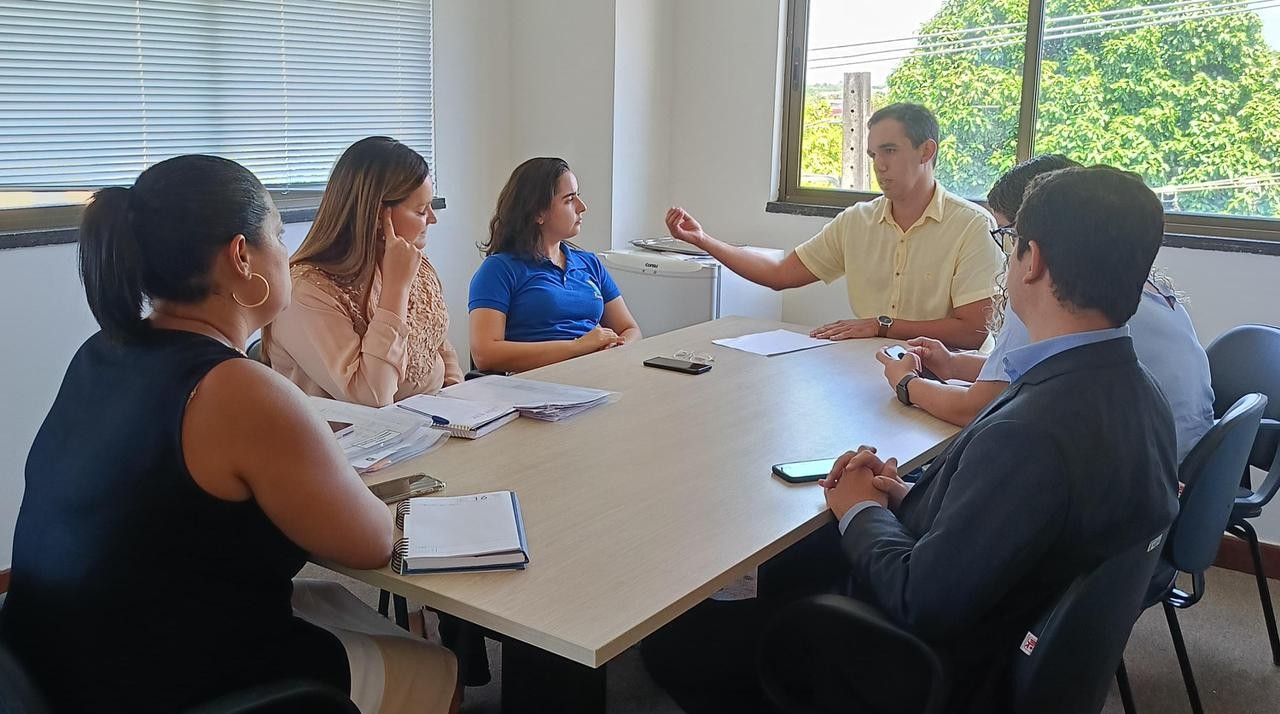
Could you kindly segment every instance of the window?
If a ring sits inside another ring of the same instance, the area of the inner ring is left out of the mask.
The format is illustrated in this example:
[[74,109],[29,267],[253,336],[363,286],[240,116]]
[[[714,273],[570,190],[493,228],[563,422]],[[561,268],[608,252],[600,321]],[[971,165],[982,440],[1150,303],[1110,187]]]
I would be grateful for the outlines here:
[[0,231],[30,222],[32,213],[53,213],[37,207],[80,204],[98,187],[130,184],[144,168],[162,159],[186,153],[214,153],[243,163],[279,196],[316,196],[338,155],[354,140],[373,134],[393,135],[433,160],[431,0],[0,0],[0,181],[0,210],[0,219]]
[[875,178],[865,157],[865,125],[871,113],[890,102],[909,101],[927,105],[938,117],[941,133],[936,176],[950,191],[980,199],[998,176],[1019,161],[1041,153],[1063,153],[1084,164],[1105,163],[1138,172],[1165,202],[1169,231],[1280,240],[1280,69],[1280,0],[905,0],[884,5],[840,0],[792,0],[788,32],[792,59],[784,116],[782,200],[840,207],[875,195]]

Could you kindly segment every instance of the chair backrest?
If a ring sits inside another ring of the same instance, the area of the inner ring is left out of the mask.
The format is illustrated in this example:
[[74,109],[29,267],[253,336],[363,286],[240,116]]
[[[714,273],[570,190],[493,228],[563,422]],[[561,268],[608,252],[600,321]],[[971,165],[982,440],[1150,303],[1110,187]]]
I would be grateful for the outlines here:
[[249,344],[245,353],[247,357],[256,361],[267,363],[267,361],[263,353],[263,343],[262,339],[258,339]]
[[[1270,400],[1263,414],[1263,419],[1280,420],[1280,328],[1266,325],[1240,325],[1227,331],[1214,340],[1206,349],[1211,371],[1212,387],[1215,397],[1214,410],[1215,416],[1221,417],[1239,398],[1249,393],[1261,393]],[[1250,465],[1268,470],[1275,460],[1277,449],[1280,444],[1280,429],[1268,429],[1257,438],[1249,460]]]
[[[950,690],[950,678],[939,656],[928,644],[894,624],[872,606],[848,597],[828,594],[793,602],[765,624],[758,661],[761,688],[777,710],[793,714],[900,714],[940,714],[945,709]],[[885,681],[901,681],[903,671],[910,673],[911,688],[882,686]]]
[[1185,485],[1180,501],[1179,513],[1170,529],[1166,556],[1172,565],[1180,571],[1194,574],[1202,572],[1213,563],[1238,492],[1240,477],[1248,460],[1268,399],[1261,394],[1249,393],[1239,398],[1201,439],[1180,465],[1179,478]]
[[1090,572],[1076,579],[1026,635],[1014,657],[1011,671],[1014,711],[1019,713],[1054,714],[1096,713],[1102,709],[1131,631],[1142,609],[1142,601],[1160,555],[1164,536],[1162,532],[1113,556]]

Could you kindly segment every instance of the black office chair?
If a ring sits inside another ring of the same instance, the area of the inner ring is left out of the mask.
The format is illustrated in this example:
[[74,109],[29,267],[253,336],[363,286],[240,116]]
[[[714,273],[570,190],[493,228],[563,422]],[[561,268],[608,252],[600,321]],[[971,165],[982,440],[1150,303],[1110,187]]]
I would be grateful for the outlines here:
[[[789,606],[766,629],[759,668],[765,693],[781,711],[801,713],[836,712],[932,714],[946,710],[951,683],[943,662],[929,645],[895,625],[869,605],[846,597],[825,594]],[[1010,670],[1011,700],[1015,713],[1076,714],[1101,711],[1113,675],[1122,676],[1122,654],[1160,554],[1162,532],[1131,546],[1075,580],[1029,630],[1036,637],[1034,644],[1014,652]],[[913,687],[886,691],[866,675],[868,663],[912,672]]]
[[249,344],[245,352],[247,357],[256,361],[266,363],[266,360],[263,354],[262,347],[262,339],[258,338]]
[[[1256,392],[1266,395],[1269,400],[1243,476],[1226,531],[1246,541],[1249,546],[1274,664],[1280,665],[1280,642],[1271,597],[1264,571],[1258,537],[1248,520],[1258,517],[1280,488],[1280,386],[1280,328],[1262,325],[1245,325],[1231,329],[1212,342],[1206,350],[1211,367],[1215,417],[1220,416],[1245,393]],[[1253,488],[1250,467],[1263,469],[1268,472],[1257,489]]]
[[[1161,603],[1166,617],[1191,706],[1194,714],[1202,714],[1203,710],[1175,610],[1191,607],[1203,597],[1205,590],[1204,572],[1214,562],[1233,507],[1240,477],[1254,443],[1260,420],[1268,400],[1260,394],[1246,394],[1238,400],[1204,436],[1181,463],[1179,478],[1185,485],[1180,498],[1180,510],[1170,529],[1165,550],[1148,591],[1145,608]],[[1191,575],[1192,587],[1189,593],[1177,587],[1178,572]],[[1126,702],[1126,711],[1132,713],[1131,702]]]
[[[332,687],[314,681],[290,679],[256,686],[228,694],[201,705],[185,710],[185,714],[359,714],[357,708],[345,694]],[[49,714],[50,710],[45,700],[21,664],[6,645],[0,642],[0,714]]]

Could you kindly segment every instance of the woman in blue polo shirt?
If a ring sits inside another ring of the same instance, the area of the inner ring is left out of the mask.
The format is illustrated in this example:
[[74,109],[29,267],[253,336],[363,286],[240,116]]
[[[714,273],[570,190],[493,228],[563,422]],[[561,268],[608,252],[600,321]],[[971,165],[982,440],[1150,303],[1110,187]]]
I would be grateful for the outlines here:
[[576,178],[562,159],[534,157],[516,168],[501,192],[487,242],[480,246],[487,256],[470,283],[469,311],[471,351],[476,367],[485,371],[520,372],[638,340],[642,336],[615,283],[594,253],[579,249],[568,241],[579,233],[586,207],[579,194]]

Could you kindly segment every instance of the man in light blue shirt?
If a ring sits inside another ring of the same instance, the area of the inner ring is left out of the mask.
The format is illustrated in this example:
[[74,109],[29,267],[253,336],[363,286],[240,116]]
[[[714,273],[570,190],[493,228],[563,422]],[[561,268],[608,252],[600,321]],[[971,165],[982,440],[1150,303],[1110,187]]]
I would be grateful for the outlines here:
[[[1207,356],[1200,343],[1189,315],[1171,288],[1148,279],[1137,311],[1127,323],[1139,361],[1149,372],[1169,403],[1174,419],[1177,438],[1178,459],[1180,463],[1214,422],[1211,377]],[[1006,310],[1003,326],[995,346],[978,375],[978,381],[1013,382],[1021,375],[1008,363],[1008,354],[1029,343],[1026,327],[1012,310]]]
[[[1128,323],[1138,357],[1165,395],[1176,421],[1179,462],[1213,423],[1213,399],[1208,361],[1188,314],[1166,279],[1149,277],[1136,312]],[[891,388],[896,386],[908,375],[923,366],[942,379],[954,379],[973,383],[966,386],[926,381],[911,383],[910,395],[911,403],[956,426],[965,426],[1017,376],[1006,373],[1005,354],[1029,343],[1026,326],[1005,303],[995,346],[988,358],[976,353],[952,353],[936,340],[916,339],[908,342],[915,357],[898,361],[878,354]],[[1006,250],[1010,247],[1006,236],[1021,204],[1027,184],[1038,175],[1079,165],[1061,155],[1040,155],[1006,172],[989,191],[988,202],[999,226],[992,235]]]

